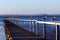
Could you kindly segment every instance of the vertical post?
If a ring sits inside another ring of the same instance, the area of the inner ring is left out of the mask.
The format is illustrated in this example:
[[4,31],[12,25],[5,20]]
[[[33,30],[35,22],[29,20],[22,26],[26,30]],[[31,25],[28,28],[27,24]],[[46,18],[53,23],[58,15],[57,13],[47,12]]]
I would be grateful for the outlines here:
[[28,31],[28,23],[27,25],[28,21],[26,21],[27,29]]
[[32,21],[32,30],[34,33],[34,21]]
[[28,31],[29,29],[29,21],[27,21],[28,23]]
[[19,21],[19,27],[20,25],[20,19]]
[[[46,40],[46,25],[47,24],[43,23],[43,36],[45,40]],[[46,15],[43,19],[44,22],[46,18]]]
[[35,21],[32,21],[32,24],[33,32],[35,32]]
[[[40,25],[39,24],[41,23],[37,23],[38,25],[38,33],[40,36],[40,31],[39,33],[40,29]],[[38,21],[40,21],[39,18]],[[43,30],[42,29],[42,31],[43,31]]]
[[35,20],[34,22],[34,34],[36,29],[35,26]]
[[59,25],[56,24],[56,40],[59,40]]
[[26,27],[25,24],[26,26],[26,21],[23,21],[23,23],[24,29]]
[[[56,40],[59,40],[59,25],[55,24],[56,26]],[[56,18],[55,15],[52,19],[53,23],[55,18]]]
[[18,25],[19,24],[17,19],[16,22],[17,20],[16,24]]
[[38,34],[37,26],[37,22],[35,22],[35,29],[36,27],[35,31],[36,29],[36,34]]
[[[32,21],[29,22],[31,22],[30,26],[31,24],[31,32],[32,30]],[[30,20],[32,20],[32,17],[30,17]]]
[[24,21],[22,21],[22,25],[23,29],[25,26],[24,25]]
[[21,24],[22,25],[21,19],[20,21],[20,25],[22,28]]
[[[32,25],[32,21],[29,21],[29,31],[33,31],[31,29]],[[32,20],[32,17],[30,17],[29,20]]]
[[19,25],[20,27],[20,20],[18,20]]
[[23,23],[23,29],[25,27],[24,24],[25,21],[21,22]]
[[46,27],[44,23],[43,25],[43,36],[45,39],[46,40]]

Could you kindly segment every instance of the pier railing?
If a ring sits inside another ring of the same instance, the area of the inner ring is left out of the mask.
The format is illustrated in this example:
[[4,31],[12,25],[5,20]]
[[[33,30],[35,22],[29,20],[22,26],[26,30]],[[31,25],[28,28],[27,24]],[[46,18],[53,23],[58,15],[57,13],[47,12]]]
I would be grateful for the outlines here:
[[56,22],[48,22],[35,20],[28,20],[15,18],[7,18],[7,20],[8,20],[21,27],[22,27],[27,30],[35,33],[38,35],[40,35],[40,36],[45,38],[45,40],[46,40],[46,30],[47,32],[46,28],[46,24],[56,25],[55,26],[56,30],[56,34],[55,37],[56,35],[56,40],[59,40],[59,27],[60,23]]

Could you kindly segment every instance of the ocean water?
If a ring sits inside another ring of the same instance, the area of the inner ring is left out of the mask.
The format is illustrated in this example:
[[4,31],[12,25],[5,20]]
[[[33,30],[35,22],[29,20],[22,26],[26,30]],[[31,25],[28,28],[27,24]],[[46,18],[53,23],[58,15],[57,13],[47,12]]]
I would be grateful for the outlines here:
[[[56,34],[56,25],[46,24],[46,37],[48,37],[46,39],[48,39],[48,40],[55,40],[56,39],[55,34]],[[0,18],[0,40],[6,40],[5,30],[4,30],[4,24],[3,21],[5,18]],[[41,28],[39,29],[39,34],[40,34],[43,36],[42,34],[43,32],[42,30],[44,28],[42,27],[43,26],[43,24],[38,24],[37,27]],[[38,17],[36,16],[34,17],[33,15],[32,20],[44,21],[42,20],[43,19],[43,17]],[[23,25],[23,21],[21,25],[19,24],[19,21],[16,21],[14,20],[14,23],[17,23],[17,25],[23,26],[21,26],[27,28],[28,25],[27,25],[28,23],[26,22],[26,24]],[[54,22],[60,22],[60,17],[57,17],[54,19]],[[52,21],[52,17],[48,17],[45,19],[45,21]],[[30,18],[30,16],[29,17],[17,17],[21,19],[24,19],[25,20]],[[59,27],[59,35],[60,35],[60,27]],[[32,31],[33,31],[33,28],[32,28]],[[29,24],[31,24],[30,22]],[[60,36],[59,37],[60,38]],[[32,24],[33,24],[33,23]],[[36,25],[35,26],[36,26]]]
[[2,18],[0,18],[0,40],[6,40],[5,29],[4,28],[4,24]]

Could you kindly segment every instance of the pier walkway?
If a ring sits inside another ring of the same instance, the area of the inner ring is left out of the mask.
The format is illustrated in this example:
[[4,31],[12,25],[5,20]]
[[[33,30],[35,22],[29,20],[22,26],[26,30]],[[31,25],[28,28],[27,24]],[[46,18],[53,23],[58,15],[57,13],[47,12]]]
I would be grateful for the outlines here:
[[[56,40],[59,40],[59,27],[60,23],[58,22],[47,22],[43,21],[31,20],[24,20],[11,18],[9,18],[5,20],[4,21],[5,27],[4,25],[5,29],[6,35],[7,40],[49,40],[47,39],[46,38],[46,24],[49,24],[57,26],[56,27],[56,32],[55,36]],[[41,28],[40,24],[44,24],[43,25]],[[53,37],[52,35],[51,37]],[[39,26],[40,26],[40,27],[39,28]],[[42,33],[41,34],[41,32],[42,32]]]

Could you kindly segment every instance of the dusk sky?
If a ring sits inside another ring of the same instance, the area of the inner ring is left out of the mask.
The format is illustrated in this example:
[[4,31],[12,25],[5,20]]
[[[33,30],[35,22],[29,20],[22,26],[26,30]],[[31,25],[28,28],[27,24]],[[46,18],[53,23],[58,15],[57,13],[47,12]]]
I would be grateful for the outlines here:
[[19,14],[26,15],[39,14],[59,14],[60,12],[60,0],[0,0],[0,14]]

